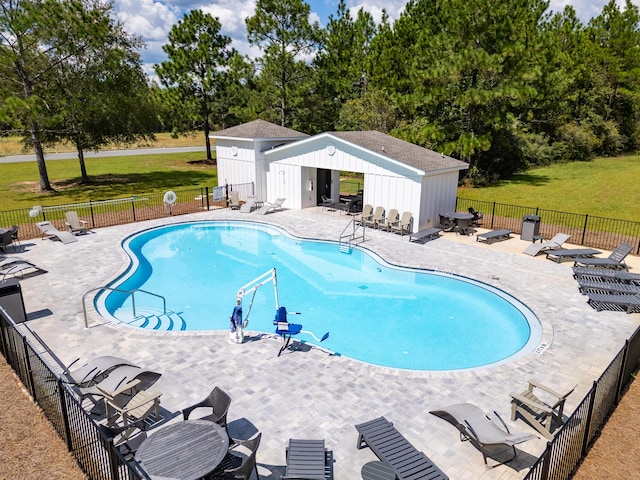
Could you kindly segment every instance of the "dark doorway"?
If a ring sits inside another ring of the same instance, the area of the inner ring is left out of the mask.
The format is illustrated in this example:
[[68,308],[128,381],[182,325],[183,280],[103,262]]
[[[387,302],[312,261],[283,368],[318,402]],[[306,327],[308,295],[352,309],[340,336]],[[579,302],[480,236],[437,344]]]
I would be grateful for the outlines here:
[[325,169],[317,169],[317,179],[316,196],[316,200],[318,205],[322,203],[322,196],[331,197],[331,170]]

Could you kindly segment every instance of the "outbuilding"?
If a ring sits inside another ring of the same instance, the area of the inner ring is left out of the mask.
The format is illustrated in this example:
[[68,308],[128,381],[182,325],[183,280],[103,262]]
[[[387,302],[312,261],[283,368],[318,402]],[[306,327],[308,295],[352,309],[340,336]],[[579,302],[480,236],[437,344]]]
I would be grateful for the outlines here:
[[216,143],[219,185],[255,182],[255,193],[258,200],[272,202],[277,198],[286,198],[286,208],[295,209],[314,207],[321,203],[321,197],[340,198],[340,172],[363,173],[363,203],[413,214],[413,231],[439,224],[439,212],[448,212],[455,209],[459,171],[469,168],[467,163],[376,131],[327,132],[311,136],[261,120],[256,120],[211,134]]

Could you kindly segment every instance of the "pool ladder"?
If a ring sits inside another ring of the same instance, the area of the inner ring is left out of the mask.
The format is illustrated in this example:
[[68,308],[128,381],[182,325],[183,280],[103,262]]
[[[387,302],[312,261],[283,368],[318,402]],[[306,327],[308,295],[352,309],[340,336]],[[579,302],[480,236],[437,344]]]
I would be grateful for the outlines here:
[[166,299],[162,296],[142,289],[126,290],[104,286],[102,287],[97,287],[89,290],[84,293],[82,299],[83,309],[85,328],[88,328],[88,323],[86,305],[86,299],[87,295],[93,292],[101,290],[106,290],[114,292],[119,292],[123,293],[130,294],[132,298],[132,305],[134,318],[136,315],[135,292],[139,292],[144,293],[162,299],[163,305],[163,314],[166,315],[167,314],[166,303]]
[[[357,239],[361,239],[362,243],[365,239],[365,227],[363,229],[361,224],[354,219],[352,219],[346,226],[341,233],[339,239],[339,248],[340,252],[345,253],[351,253],[352,243]],[[361,236],[356,236],[360,228],[362,228],[362,234]],[[352,231],[348,232],[349,228]]]

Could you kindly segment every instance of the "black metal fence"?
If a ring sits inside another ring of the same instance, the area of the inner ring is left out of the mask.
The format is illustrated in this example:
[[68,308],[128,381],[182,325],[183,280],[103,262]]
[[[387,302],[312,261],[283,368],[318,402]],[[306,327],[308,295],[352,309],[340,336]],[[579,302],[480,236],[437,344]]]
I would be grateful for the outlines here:
[[37,405],[40,407],[83,471],[91,480],[135,480],[147,478],[144,473],[136,469],[134,464],[128,463],[113,444],[112,439],[105,436],[68,386],[59,379],[51,363],[57,363],[55,356],[37,336],[24,324],[16,325],[4,309],[0,306],[0,352],[17,374]]
[[613,250],[621,243],[628,243],[634,246],[633,254],[640,255],[640,222],[630,221],[550,210],[533,207],[512,205],[486,201],[471,200],[458,197],[456,207],[457,211],[465,211],[470,207],[483,212],[484,216],[482,226],[491,229],[509,229],[517,233],[521,233],[523,217],[530,215],[540,216],[540,234],[549,239],[557,233],[571,234],[570,243],[608,250]]
[[561,480],[570,479],[592,446],[623,393],[627,389],[640,365],[640,328],[638,328],[619,352],[574,411],[547,445],[545,451],[529,471],[524,480]]
[[35,206],[30,209],[20,209],[0,212],[0,226],[19,225],[19,239],[34,238],[41,236],[41,232],[36,225],[37,222],[48,221],[61,230],[67,230],[65,212],[72,210],[76,211],[79,217],[88,222],[88,228],[96,228],[161,218],[173,215],[179,215],[226,207],[228,203],[229,193],[233,190],[240,192],[240,199],[244,200],[255,191],[254,183],[211,187],[206,186],[172,191],[175,195],[174,202],[166,202],[168,192],[161,194],[151,194],[71,204],[64,204],[48,206]]

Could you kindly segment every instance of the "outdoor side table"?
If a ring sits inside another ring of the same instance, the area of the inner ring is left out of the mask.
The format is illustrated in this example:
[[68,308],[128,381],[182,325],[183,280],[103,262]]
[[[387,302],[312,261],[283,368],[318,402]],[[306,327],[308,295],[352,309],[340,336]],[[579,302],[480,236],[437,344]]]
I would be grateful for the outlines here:
[[195,480],[205,476],[216,468],[227,454],[229,439],[224,429],[214,422],[203,420],[186,420],[169,425],[150,435],[140,446],[136,453],[135,457],[145,471],[152,479],[169,478],[179,478],[183,480]]

